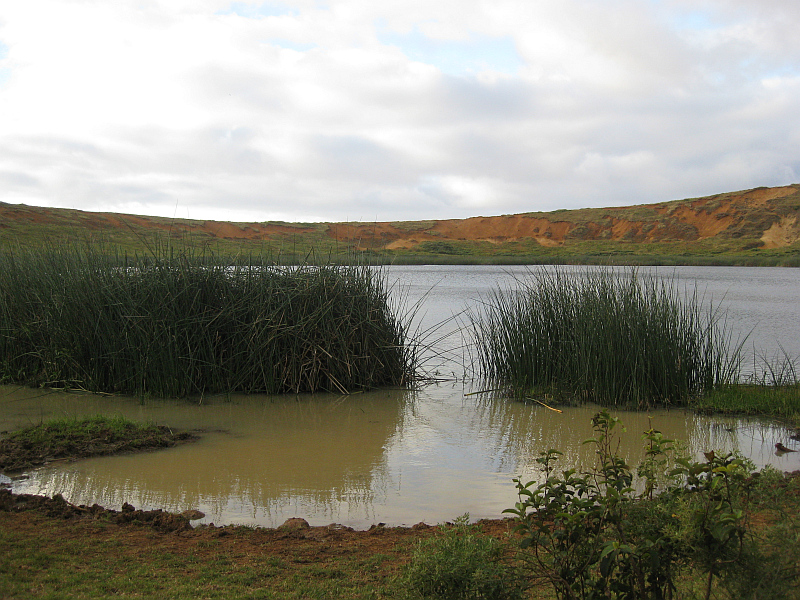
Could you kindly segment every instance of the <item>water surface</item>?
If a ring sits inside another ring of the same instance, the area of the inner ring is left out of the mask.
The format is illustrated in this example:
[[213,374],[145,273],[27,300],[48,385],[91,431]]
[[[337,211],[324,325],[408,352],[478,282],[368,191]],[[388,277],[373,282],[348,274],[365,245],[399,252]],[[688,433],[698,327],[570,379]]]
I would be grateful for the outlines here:
[[[0,479],[19,493],[60,494],[72,502],[120,508],[125,501],[139,508],[198,509],[207,514],[203,522],[275,526],[296,515],[316,525],[336,522],[363,529],[381,521],[390,525],[443,522],[467,512],[474,518],[497,517],[517,500],[512,477],[537,478],[537,453],[552,448],[562,449],[564,467],[590,463],[591,448],[580,443],[591,435],[592,407],[564,408],[562,413],[480,394],[463,376],[470,371],[470,355],[458,330],[462,311],[476,307],[493,286],[514,286],[514,279],[528,276],[525,267],[392,267],[387,274],[397,296],[404,294],[407,306],[424,297],[416,322],[420,331],[450,318],[434,337],[456,332],[440,340],[428,363],[445,380],[415,391],[383,390],[347,396],[325,394],[271,397],[258,395],[204,398],[201,402],[104,397],[0,385],[0,432],[58,416],[115,415],[201,433],[201,441],[162,451],[52,464],[25,474],[21,480]],[[767,356],[784,348],[793,356],[800,356],[800,324],[795,316],[800,269],[701,268],[689,267],[659,271],[701,291],[707,301],[724,306],[734,335],[750,335],[748,344]],[[711,418],[677,410],[619,414],[628,430],[621,438],[621,453],[634,464],[641,456],[641,433],[652,426],[685,443],[686,452],[699,459],[705,450],[739,451],[760,467],[769,464],[783,470],[800,469],[800,452],[776,456],[773,445],[778,441],[799,450],[784,428],[768,422],[733,418]]]
[[[205,399],[201,406],[182,401],[146,401],[54,392],[44,395],[34,390],[2,387],[0,405],[4,429],[56,416],[92,414],[118,414],[175,428],[201,430],[201,441],[175,448],[141,454],[94,458],[71,463],[57,463],[26,473],[27,479],[13,482],[13,489],[19,493],[63,494],[70,502],[120,508],[124,501],[144,509],[161,508],[179,512],[193,507],[206,513],[205,522],[275,526],[296,515],[318,526],[335,522],[363,529],[377,522],[392,524],[438,523],[468,512],[474,518],[497,517],[516,500],[512,477],[537,478],[536,458],[539,452],[556,447],[564,452],[564,467],[592,461],[591,448],[580,443],[590,436],[593,407],[565,408],[563,413],[506,400],[464,395],[471,390],[453,382],[416,391],[388,390],[345,396],[323,394],[294,397],[242,396]],[[654,411],[650,413],[619,413],[628,431],[621,436],[621,453],[635,464],[641,457],[641,433],[652,425],[674,439],[685,440],[688,453],[700,459],[704,450],[740,451],[759,465],[772,464],[787,471],[800,468],[798,454],[774,455],[773,446],[777,440],[791,445],[783,428],[752,420],[708,418],[681,411]]]

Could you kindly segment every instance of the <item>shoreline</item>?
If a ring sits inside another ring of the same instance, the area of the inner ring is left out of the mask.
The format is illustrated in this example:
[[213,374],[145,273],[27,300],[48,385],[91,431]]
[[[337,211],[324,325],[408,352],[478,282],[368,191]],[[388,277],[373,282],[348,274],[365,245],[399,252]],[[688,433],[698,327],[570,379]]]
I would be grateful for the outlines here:
[[[417,532],[435,529],[440,525],[451,525],[451,522],[432,524],[421,522],[414,525],[388,525],[376,522],[366,529],[359,529],[336,523],[312,526],[303,517],[291,517],[278,527],[271,527],[231,524],[224,525],[206,524],[191,525],[193,521],[204,518],[204,513],[196,510],[186,510],[180,513],[174,513],[161,509],[144,510],[136,508],[126,502],[119,511],[94,504],[90,506],[70,503],[59,493],[52,496],[33,494],[19,494],[0,484],[0,513],[18,513],[33,512],[51,518],[67,521],[103,521],[121,526],[128,525],[148,526],[161,533],[175,533],[208,530],[215,531],[231,530],[303,532],[302,537],[314,538],[329,532],[335,531],[365,534],[376,531]],[[500,527],[510,531],[513,527],[511,517],[477,519],[473,524],[494,529]]]

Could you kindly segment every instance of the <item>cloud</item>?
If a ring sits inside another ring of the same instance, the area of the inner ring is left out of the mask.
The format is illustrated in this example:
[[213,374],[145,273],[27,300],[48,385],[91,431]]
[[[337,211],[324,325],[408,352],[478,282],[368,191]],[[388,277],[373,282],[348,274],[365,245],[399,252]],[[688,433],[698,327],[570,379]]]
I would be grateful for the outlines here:
[[510,0],[368,2],[364,0],[229,2],[222,0],[113,2],[42,0],[36,3],[4,3],[0,25],[0,168],[1,201],[88,209],[238,220],[386,220],[443,218],[655,201],[797,181],[800,139],[800,42],[794,32],[800,8],[782,1],[663,0],[659,2],[562,0],[527,3]]

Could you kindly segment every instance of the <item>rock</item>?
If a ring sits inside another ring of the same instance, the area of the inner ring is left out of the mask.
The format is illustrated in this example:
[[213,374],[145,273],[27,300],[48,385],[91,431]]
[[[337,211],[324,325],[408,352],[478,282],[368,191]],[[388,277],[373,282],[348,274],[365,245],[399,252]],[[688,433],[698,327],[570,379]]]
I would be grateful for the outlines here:
[[184,518],[191,520],[196,520],[201,519],[205,517],[205,513],[201,511],[194,509],[184,510],[181,514]]
[[303,518],[294,517],[286,520],[278,529],[293,530],[305,529],[310,527],[309,523]]

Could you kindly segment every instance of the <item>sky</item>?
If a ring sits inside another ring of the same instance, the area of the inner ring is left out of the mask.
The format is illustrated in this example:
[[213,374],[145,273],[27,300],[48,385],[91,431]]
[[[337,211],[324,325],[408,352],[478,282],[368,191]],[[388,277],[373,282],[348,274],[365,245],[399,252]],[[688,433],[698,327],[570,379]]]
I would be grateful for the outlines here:
[[623,206],[800,182],[800,2],[784,0],[292,0],[281,1],[169,0],[0,0],[0,202],[207,220],[246,221],[386,221],[457,218],[588,207]]

